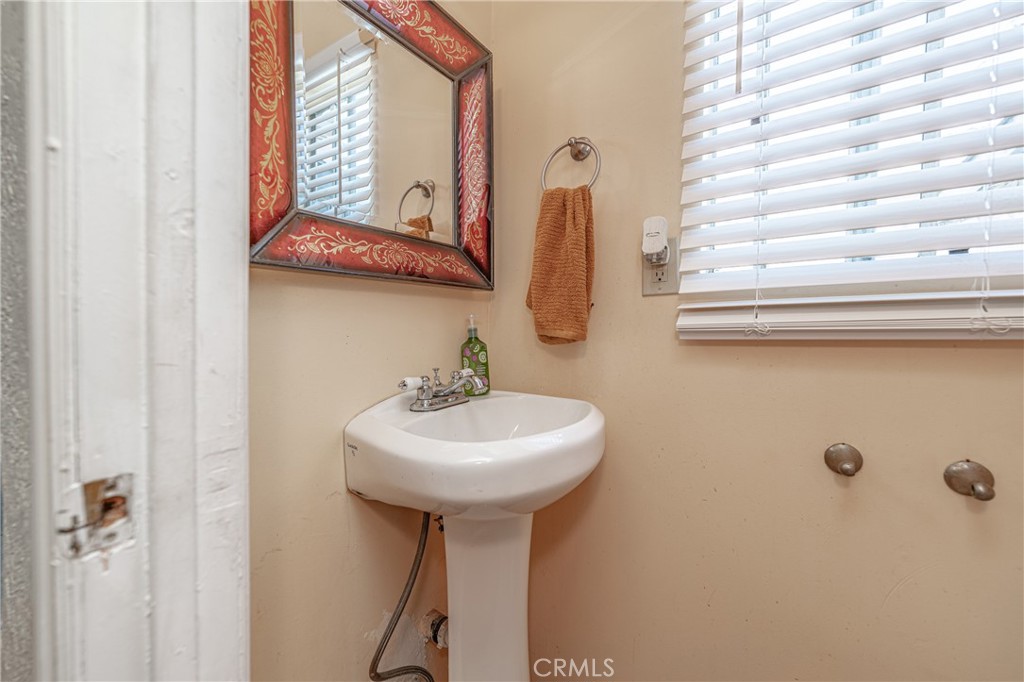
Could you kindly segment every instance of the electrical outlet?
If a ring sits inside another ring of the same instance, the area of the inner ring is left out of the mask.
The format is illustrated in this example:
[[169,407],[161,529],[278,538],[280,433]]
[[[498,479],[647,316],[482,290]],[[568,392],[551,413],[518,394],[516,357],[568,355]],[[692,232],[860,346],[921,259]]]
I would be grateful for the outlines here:
[[651,265],[642,259],[642,296],[677,294],[679,287],[677,238],[669,238],[669,262],[663,265]]

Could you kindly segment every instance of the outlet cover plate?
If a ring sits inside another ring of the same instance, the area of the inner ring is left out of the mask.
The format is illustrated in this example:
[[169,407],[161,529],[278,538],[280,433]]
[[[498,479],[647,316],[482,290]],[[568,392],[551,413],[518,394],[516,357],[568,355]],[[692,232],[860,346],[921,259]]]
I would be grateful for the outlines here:
[[649,264],[641,256],[642,268],[642,296],[677,294],[679,290],[678,247],[678,238],[668,238],[669,250],[669,262],[664,265],[656,266]]

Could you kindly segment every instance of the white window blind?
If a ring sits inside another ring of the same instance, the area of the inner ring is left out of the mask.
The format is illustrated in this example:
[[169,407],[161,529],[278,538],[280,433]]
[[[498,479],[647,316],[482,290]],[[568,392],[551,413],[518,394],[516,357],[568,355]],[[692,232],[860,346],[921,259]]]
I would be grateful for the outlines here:
[[1024,93],[1023,2],[901,0],[847,1],[703,1],[687,5],[685,27],[682,224],[680,240],[681,302],[677,328],[682,338],[786,337],[1024,337]]
[[375,105],[376,56],[372,39],[363,31],[353,33],[305,62],[300,48],[296,50],[296,112],[297,184],[298,206],[306,210],[356,222],[369,223],[373,221],[376,188]]

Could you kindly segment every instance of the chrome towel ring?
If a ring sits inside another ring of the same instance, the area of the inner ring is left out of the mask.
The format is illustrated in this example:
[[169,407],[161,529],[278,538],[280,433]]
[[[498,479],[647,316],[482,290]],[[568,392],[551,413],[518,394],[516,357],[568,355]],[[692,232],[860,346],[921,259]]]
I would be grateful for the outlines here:
[[402,196],[399,203],[398,212],[399,223],[405,222],[402,216],[402,210],[404,202],[410,193],[416,189],[420,189],[422,196],[430,199],[430,206],[426,215],[431,215],[434,206],[435,182],[431,179],[426,179],[422,181],[418,180],[411,186],[410,186]]
[[567,142],[556,148],[548,157],[542,169],[541,180],[542,189],[548,190],[545,179],[549,166],[554,157],[563,149],[568,147],[572,158],[577,161],[584,161],[593,150],[596,162],[596,166],[593,176],[587,186],[592,187],[599,175],[601,167],[601,159],[600,154],[596,146],[586,137],[570,137]]

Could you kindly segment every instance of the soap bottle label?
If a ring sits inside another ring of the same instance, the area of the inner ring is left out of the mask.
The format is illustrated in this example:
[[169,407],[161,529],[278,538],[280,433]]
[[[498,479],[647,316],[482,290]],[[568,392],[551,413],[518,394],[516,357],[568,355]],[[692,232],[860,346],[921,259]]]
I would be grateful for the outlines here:
[[487,345],[475,336],[471,336],[461,346],[462,367],[473,369],[475,375],[481,377],[485,385],[483,389],[477,390],[470,384],[465,385],[464,389],[466,396],[479,396],[487,394],[490,389],[489,382],[488,359]]

